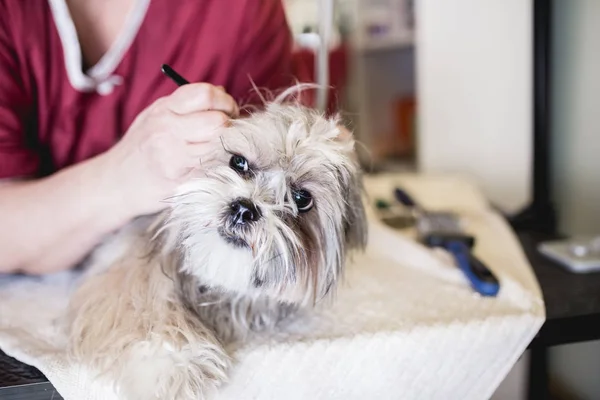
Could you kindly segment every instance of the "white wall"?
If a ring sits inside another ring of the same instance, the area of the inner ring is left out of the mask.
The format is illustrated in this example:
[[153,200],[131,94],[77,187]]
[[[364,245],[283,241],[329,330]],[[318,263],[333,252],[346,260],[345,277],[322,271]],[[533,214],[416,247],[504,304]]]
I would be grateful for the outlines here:
[[[417,93],[419,104],[418,167],[423,172],[457,172],[466,174],[477,181],[490,200],[508,212],[517,211],[528,203],[531,182],[532,120],[532,2],[523,0],[418,0],[417,5],[417,28],[415,45],[417,53]],[[493,400],[525,400],[528,356],[518,362],[494,395]]]
[[425,172],[449,171],[467,174],[477,181],[491,200],[506,211],[516,211],[528,203],[531,178],[532,119],[531,108],[532,82],[531,74],[532,36],[532,2],[524,0],[418,0],[417,5],[417,92],[419,99],[418,167]]
[[555,5],[554,20],[554,84],[553,101],[554,105],[553,132],[554,181],[555,195],[559,209],[560,227],[568,233],[600,234],[600,23],[600,0],[581,0],[575,1],[557,0]]
[[[556,0],[554,14],[554,54],[553,127],[554,187],[561,230],[568,234],[600,234],[600,43],[600,0]],[[600,399],[600,341],[554,348],[550,354],[551,362],[551,373],[582,399]]]

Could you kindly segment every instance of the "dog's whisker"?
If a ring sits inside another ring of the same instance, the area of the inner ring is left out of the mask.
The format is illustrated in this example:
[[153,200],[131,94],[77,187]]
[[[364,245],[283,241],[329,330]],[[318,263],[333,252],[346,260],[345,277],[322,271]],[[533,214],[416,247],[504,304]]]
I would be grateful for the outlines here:
[[222,304],[222,303],[226,302],[226,298],[223,298],[216,301],[208,302],[204,302],[197,304],[201,307],[205,307],[218,304]]

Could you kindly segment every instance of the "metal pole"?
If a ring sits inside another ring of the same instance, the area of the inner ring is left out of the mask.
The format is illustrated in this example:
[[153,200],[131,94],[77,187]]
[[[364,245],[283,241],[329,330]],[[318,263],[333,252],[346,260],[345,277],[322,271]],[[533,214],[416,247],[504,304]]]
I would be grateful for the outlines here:
[[334,0],[315,0],[319,2],[319,29],[318,33],[320,37],[318,52],[315,64],[316,79],[318,86],[316,108],[324,113],[327,107],[329,88],[329,47],[334,17]]

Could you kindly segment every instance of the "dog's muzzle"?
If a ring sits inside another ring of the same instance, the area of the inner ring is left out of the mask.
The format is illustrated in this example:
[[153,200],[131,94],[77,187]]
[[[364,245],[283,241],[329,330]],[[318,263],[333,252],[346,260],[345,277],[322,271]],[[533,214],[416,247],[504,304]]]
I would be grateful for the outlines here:
[[230,208],[230,215],[229,217],[231,225],[236,226],[243,225],[247,225],[257,221],[261,218],[261,214],[259,209],[255,206],[253,202],[248,199],[239,199],[231,203]]
[[221,237],[227,242],[237,247],[249,247],[247,242],[244,239],[244,234],[250,227],[254,223],[262,217],[260,210],[253,202],[246,198],[240,198],[228,204],[230,205],[225,211],[224,225],[218,230]]

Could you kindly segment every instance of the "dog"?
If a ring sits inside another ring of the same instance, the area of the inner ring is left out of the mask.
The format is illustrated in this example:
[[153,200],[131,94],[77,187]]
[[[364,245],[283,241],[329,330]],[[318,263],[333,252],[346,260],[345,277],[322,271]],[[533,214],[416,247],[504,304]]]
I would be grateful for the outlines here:
[[345,263],[351,251],[364,249],[367,241],[367,226],[363,199],[362,173],[357,160],[353,136],[341,127],[339,117],[329,117],[294,102],[288,102],[289,94],[285,92],[248,117],[235,119],[220,133],[221,145],[211,161],[202,164],[194,177],[182,184],[164,212],[138,218],[108,239],[91,254],[85,274],[69,303],[69,354],[72,359],[113,383],[120,398],[129,400],[210,398],[226,379],[231,362],[224,345],[245,338],[250,333],[272,330],[282,321],[301,310],[309,310],[326,298],[331,298],[343,276]]

